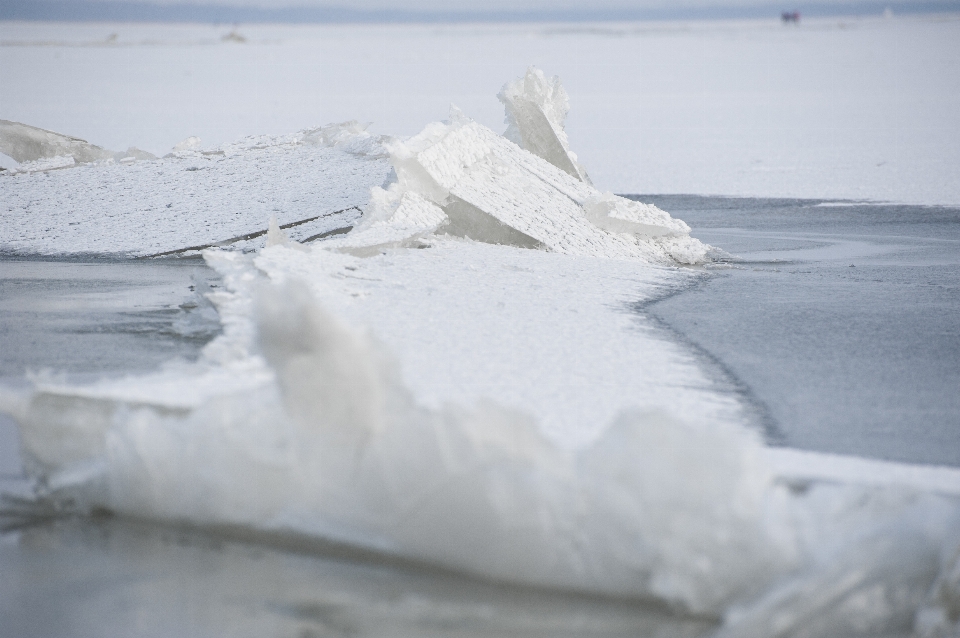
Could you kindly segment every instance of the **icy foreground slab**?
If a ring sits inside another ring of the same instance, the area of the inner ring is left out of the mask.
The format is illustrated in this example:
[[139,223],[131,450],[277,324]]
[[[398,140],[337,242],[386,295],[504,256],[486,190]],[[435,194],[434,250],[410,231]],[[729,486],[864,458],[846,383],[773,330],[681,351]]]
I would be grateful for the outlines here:
[[960,537],[960,478],[954,470],[890,481],[888,464],[852,466],[843,457],[794,460],[766,449],[756,431],[745,427],[741,404],[703,377],[692,359],[626,308],[685,278],[681,271],[449,239],[431,239],[428,249],[394,249],[363,258],[322,247],[274,245],[253,256],[232,252],[207,252],[228,290],[212,295],[226,328],[195,367],[173,367],[155,375],[75,387],[38,380],[32,392],[0,398],[21,425],[28,465],[53,497],[141,517],[321,536],[501,580],[621,596],[660,599],[687,611],[726,618],[726,636],[793,635],[816,620],[814,635],[872,635],[859,630],[909,632],[919,614],[948,622]]
[[[738,425],[738,404],[713,391],[692,362],[670,342],[648,337],[624,308],[604,304],[651,294],[678,275],[670,270],[646,272],[627,262],[585,259],[458,240],[440,240],[428,250],[403,250],[364,259],[324,249],[274,245],[253,258],[236,253],[208,253],[230,291],[213,296],[224,322],[225,336],[211,343],[198,367],[84,387],[66,387],[42,381],[29,397],[13,398],[30,465],[54,491],[84,504],[139,516],[319,535],[499,579],[628,596],[654,596],[711,614],[798,558],[790,540],[755,524],[766,506],[769,477],[757,434]],[[704,555],[723,570],[714,576],[701,563]],[[684,414],[704,426],[691,427],[676,419]],[[578,335],[586,321],[596,335]],[[586,407],[562,398],[575,393]],[[369,329],[352,328],[361,317]],[[703,515],[710,525],[688,518]]]

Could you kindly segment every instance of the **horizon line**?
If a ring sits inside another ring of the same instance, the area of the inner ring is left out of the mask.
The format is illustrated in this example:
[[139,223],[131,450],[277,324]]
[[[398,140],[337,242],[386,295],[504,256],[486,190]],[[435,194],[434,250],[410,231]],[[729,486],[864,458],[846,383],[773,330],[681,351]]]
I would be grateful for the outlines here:
[[840,3],[804,2],[799,3],[762,1],[752,5],[734,7],[713,5],[703,7],[593,10],[589,9],[498,11],[452,11],[393,9],[352,9],[335,5],[315,6],[295,6],[271,8],[188,3],[182,4],[163,4],[134,1],[86,0],[0,0],[0,21],[79,22],[127,22],[237,24],[277,23],[281,24],[474,23],[591,22],[779,18],[783,11],[797,11],[808,17],[829,17],[881,15],[887,10],[902,15],[960,12],[960,0],[927,0],[920,2],[870,0]]

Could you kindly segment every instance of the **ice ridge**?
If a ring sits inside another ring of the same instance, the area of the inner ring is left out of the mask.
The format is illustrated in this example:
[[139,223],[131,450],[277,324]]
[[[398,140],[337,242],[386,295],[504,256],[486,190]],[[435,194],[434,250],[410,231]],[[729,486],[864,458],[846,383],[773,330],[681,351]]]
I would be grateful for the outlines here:
[[[586,182],[463,115],[455,106],[448,121],[429,124],[420,134],[405,140],[394,139],[385,143],[397,180],[386,189],[374,186],[366,215],[377,220],[380,236],[367,233],[361,238],[361,227],[335,245],[355,249],[362,243],[388,237],[384,229],[392,225],[390,245],[400,245],[432,231],[490,243],[542,249],[569,255],[594,256],[669,264],[694,264],[704,262],[709,248],[689,235],[689,227],[658,208],[599,191]],[[420,223],[410,225],[409,219],[412,203],[421,208]],[[514,125],[522,133],[538,123],[520,119]],[[510,94],[518,100],[526,94],[514,92]]]

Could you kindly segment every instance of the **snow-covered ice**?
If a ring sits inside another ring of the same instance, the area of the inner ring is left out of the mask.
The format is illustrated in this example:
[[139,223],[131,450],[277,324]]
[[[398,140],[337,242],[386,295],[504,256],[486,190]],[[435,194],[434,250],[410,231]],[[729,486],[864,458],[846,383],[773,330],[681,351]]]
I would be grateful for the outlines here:
[[[230,246],[204,250],[204,259],[223,277],[224,289],[209,293],[224,328],[195,363],[174,363],[154,373],[77,384],[38,374],[27,389],[1,388],[0,407],[18,421],[26,466],[42,496],[89,512],[107,510],[133,517],[326,538],[499,581],[663,602],[678,610],[722,620],[724,636],[823,635],[955,631],[960,532],[960,472],[769,449],[741,398],[718,386],[689,352],[635,308],[687,283],[694,271],[682,267],[710,261],[709,248],[689,235],[688,225],[653,206],[620,198],[591,185],[565,137],[560,83],[532,71],[503,90],[513,142],[459,111],[407,138],[377,138],[347,124],[212,148],[191,141],[167,158],[110,164],[110,159],[3,176],[4,219],[34,230],[4,244],[17,252],[157,254],[263,231],[264,247]],[[355,207],[346,233],[298,243],[282,226],[339,207]],[[69,236],[63,204],[76,194],[74,217],[97,223]]]
[[773,197],[843,198],[930,204],[960,204],[955,168],[960,164],[960,86],[956,70],[960,56],[960,20],[954,15],[806,19],[799,25],[783,26],[774,10],[770,20],[655,23],[456,25],[239,25],[247,43],[221,42],[231,26],[0,23],[0,117],[79,137],[107,149],[120,150],[135,146],[160,156],[191,135],[214,147],[259,132],[279,135],[323,123],[353,120],[372,122],[375,133],[409,136],[418,133],[426,122],[445,119],[451,101],[480,123],[500,132],[505,113],[496,96],[507,78],[516,77],[530,64],[559,75],[575,104],[565,127],[571,146],[599,189],[619,193],[685,193]]
[[[0,130],[0,144],[27,160],[6,177],[0,203],[4,211],[0,250],[30,254],[120,254],[148,257],[245,242],[267,234],[262,222],[267,215],[281,229],[296,226],[296,238],[311,241],[354,226],[364,205],[369,208],[366,221],[350,236],[332,244],[372,249],[435,231],[495,243],[544,248],[555,252],[667,263],[701,263],[709,248],[689,236],[689,226],[654,207],[595,190],[573,167],[569,155],[540,157],[475,122],[453,107],[449,122],[432,124],[411,139],[375,138],[353,122],[304,131],[291,136],[251,138],[218,148],[202,151],[200,139],[190,138],[162,160],[117,163],[109,153],[78,140],[10,122]],[[534,139],[545,125],[537,119],[511,123],[511,129]],[[531,82],[527,104],[534,110],[542,87]],[[546,127],[554,140],[563,135],[562,118]],[[531,69],[526,77],[543,80],[542,72]],[[50,165],[44,162],[63,158],[70,162]]]
[[[276,137],[261,136],[211,149],[184,149],[158,159],[144,158],[118,162],[107,152],[91,157],[82,144],[76,157],[57,147],[46,150],[55,158],[67,158],[63,166],[45,164],[51,160],[43,156],[17,166],[16,174],[5,176],[0,196],[0,251],[27,254],[105,254],[146,256],[220,244],[249,245],[249,235],[265,235],[270,218],[289,229],[295,238],[303,240],[354,224],[369,196],[369,187],[383,183],[391,168],[376,140],[352,123]],[[0,128],[0,141],[23,137],[18,132]],[[335,138],[346,130],[355,146],[339,144]]]

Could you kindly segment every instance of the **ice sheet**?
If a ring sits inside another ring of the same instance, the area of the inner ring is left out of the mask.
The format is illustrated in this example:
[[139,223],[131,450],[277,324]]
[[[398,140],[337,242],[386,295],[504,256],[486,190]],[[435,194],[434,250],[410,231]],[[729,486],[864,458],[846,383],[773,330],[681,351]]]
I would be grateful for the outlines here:
[[20,174],[0,176],[0,251],[27,254],[105,254],[147,256],[221,244],[250,249],[252,240],[265,234],[272,216],[297,239],[306,240],[356,223],[374,185],[381,185],[391,170],[375,139],[349,123],[277,137],[261,136],[216,148],[178,151],[163,158],[115,162],[112,156],[78,166],[71,155],[62,170],[51,170],[49,157],[19,166]]
[[960,90],[955,70],[960,50],[960,24],[955,15],[806,19],[798,26],[780,24],[778,8],[769,20],[571,25],[406,25],[380,26],[240,25],[246,44],[219,41],[232,26],[0,23],[0,117],[74,135],[111,150],[136,146],[160,156],[186,137],[196,135],[213,147],[251,134],[292,132],[322,123],[357,119],[374,123],[375,132],[408,136],[420,131],[424,123],[445,118],[451,101],[498,134],[504,130],[502,105],[495,97],[506,79],[518,76],[531,64],[562,77],[573,109],[565,125],[570,144],[600,190],[618,193],[682,193],[858,199],[951,204],[960,203],[955,170],[960,163]]

